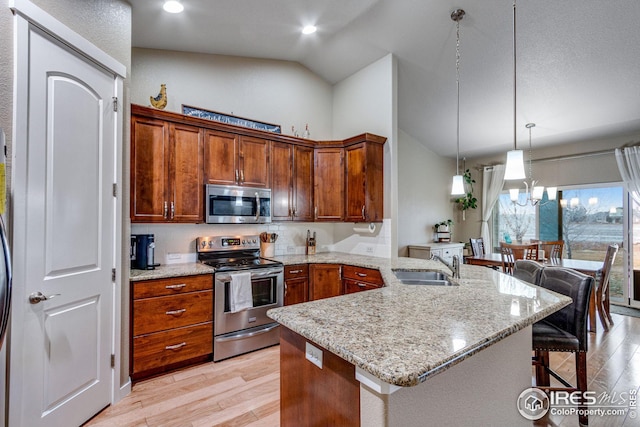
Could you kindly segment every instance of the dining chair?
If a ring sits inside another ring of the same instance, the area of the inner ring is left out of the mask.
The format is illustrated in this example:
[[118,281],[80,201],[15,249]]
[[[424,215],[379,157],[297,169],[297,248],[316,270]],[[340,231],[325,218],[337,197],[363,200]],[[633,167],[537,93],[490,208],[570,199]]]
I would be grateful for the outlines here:
[[[543,269],[540,277],[539,286],[572,298],[571,304],[533,324],[532,329],[532,348],[535,354],[532,360],[535,370],[536,386],[546,391],[555,390],[576,391],[587,392],[587,366],[588,336],[587,320],[589,301],[594,281],[593,277],[587,275],[568,268],[551,266]],[[572,385],[549,367],[549,352],[575,352],[576,387]],[[583,415],[579,415],[579,421],[581,425],[587,425],[588,421],[584,399],[579,406]],[[550,387],[550,375],[559,381],[565,387]]]
[[485,255],[486,251],[485,252],[484,242],[483,238],[470,238],[469,241],[470,241],[470,245],[472,249],[473,256],[481,256]]
[[502,272],[508,274],[512,275],[513,273],[514,262],[515,260],[514,252],[511,245],[504,242],[500,242],[500,252],[502,260]]
[[513,272],[513,276],[516,278],[535,285],[538,285],[540,280],[541,274],[544,267],[536,261],[528,260],[515,260],[514,265]]
[[604,261],[603,268],[596,286],[596,308],[600,319],[605,331],[609,331],[609,326],[614,324],[613,320],[610,313],[609,282],[611,269],[619,248],[617,244],[613,244],[608,246]]
[[541,251],[544,251],[544,257],[551,263],[557,262],[561,260],[563,255],[564,245],[564,240],[548,241],[536,240],[532,240],[532,243],[537,243]]

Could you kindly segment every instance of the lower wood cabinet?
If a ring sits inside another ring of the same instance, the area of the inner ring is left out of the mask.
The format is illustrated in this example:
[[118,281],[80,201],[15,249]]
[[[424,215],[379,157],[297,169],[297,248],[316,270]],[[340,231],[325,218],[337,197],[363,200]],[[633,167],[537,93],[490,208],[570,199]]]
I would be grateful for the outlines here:
[[294,265],[289,265],[284,267],[284,305],[288,305],[306,302],[308,301],[309,293],[309,268],[307,264],[298,264]]
[[312,426],[360,426],[360,384],[355,377],[355,366],[336,355],[312,343],[318,349],[322,352],[322,369],[305,358],[307,340],[298,334],[281,326],[280,345],[281,368],[280,374],[281,393],[280,398],[280,426],[285,427]]
[[209,359],[213,352],[213,275],[186,276],[171,278],[131,282],[131,328],[130,375],[136,380],[197,361]]
[[382,278],[379,270],[345,265],[342,272],[344,291],[345,294],[368,290],[377,289],[384,286],[384,282]]
[[309,301],[310,301],[337,296],[343,294],[342,275],[342,265],[336,264],[309,264]]

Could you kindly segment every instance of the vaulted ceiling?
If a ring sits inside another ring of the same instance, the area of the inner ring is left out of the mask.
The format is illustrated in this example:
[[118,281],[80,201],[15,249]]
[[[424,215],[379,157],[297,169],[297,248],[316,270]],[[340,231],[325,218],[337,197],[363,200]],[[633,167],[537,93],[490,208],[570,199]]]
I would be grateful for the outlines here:
[[[129,0],[133,9],[133,46],[139,47],[297,61],[331,83],[336,83],[391,52],[398,60],[398,126],[440,156],[456,156],[456,31],[450,13],[460,7],[467,13],[460,23],[460,156],[472,157],[505,151],[513,147],[514,106],[513,37],[513,2],[509,0],[279,0],[260,1],[240,0],[182,0],[186,10],[180,15],[167,14],[161,10],[162,0]],[[535,122],[534,147],[640,133],[640,0],[546,0],[517,2],[517,104],[516,125],[519,148],[529,143],[526,123]],[[301,26],[314,23],[319,30],[311,36],[300,35]]]

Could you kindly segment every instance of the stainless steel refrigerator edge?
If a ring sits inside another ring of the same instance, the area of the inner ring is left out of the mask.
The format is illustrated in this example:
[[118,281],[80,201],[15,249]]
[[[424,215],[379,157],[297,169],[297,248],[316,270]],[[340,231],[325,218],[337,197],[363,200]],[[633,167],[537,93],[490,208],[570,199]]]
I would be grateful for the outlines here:
[[[2,397],[0,400],[0,426],[6,426],[6,413],[8,392],[7,375],[8,368],[7,361],[7,345],[5,345],[5,337],[9,320],[12,278],[11,271],[11,259],[3,216],[0,214],[0,243],[2,246],[0,253],[0,386],[2,390]],[[5,160],[6,148],[4,131],[0,127],[0,190],[1,194],[0,201],[2,208],[0,213],[4,214],[6,207],[6,191]]]

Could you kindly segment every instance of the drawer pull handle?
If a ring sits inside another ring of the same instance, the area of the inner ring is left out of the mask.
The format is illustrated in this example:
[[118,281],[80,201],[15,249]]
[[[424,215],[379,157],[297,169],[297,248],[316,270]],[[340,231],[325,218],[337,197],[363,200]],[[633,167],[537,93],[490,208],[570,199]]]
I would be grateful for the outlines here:
[[169,315],[179,315],[187,311],[185,310],[187,309],[178,309],[180,310],[176,310],[168,311],[164,314]]
[[366,287],[367,285],[363,283],[357,283],[358,286],[362,288]]
[[167,350],[176,350],[181,348],[185,346],[186,346],[186,342],[182,342],[182,343],[174,345],[169,345],[164,348]]
[[356,274],[360,277],[367,277],[367,274],[358,272]]
[[164,287],[167,289],[173,289],[173,290],[177,289],[181,289],[187,286],[185,285],[187,284],[182,283],[184,284],[178,284],[168,285]]
[[293,274],[303,273],[302,272],[302,270],[292,270],[288,273]]

